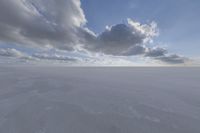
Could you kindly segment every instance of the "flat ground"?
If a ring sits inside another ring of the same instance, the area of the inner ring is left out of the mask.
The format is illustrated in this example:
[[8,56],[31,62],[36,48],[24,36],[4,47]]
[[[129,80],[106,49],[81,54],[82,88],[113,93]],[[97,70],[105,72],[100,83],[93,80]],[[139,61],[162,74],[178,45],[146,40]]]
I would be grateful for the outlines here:
[[57,67],[0,67],[0,133],[200,133],[200,68],[79,68]]

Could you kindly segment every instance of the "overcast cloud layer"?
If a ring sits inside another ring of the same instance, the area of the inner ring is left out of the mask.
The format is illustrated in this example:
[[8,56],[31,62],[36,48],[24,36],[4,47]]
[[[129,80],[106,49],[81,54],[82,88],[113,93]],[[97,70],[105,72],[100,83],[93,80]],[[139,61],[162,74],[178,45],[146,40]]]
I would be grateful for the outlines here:
[[[111,26],[107,26],[104,32],[97,34],[93,32],[86,27],[86,19],[83,11],[81,8],[81,4],[80,0],[0,0],[0,40],[3,42],[23,45],[24,46],[36,46],[40,48],[48,46],[63,50],[71,51],[76,50],[85,50],[89,52],[102,53],[107,55],[120,56],[126,56],[141,55],[146,57],[150,57],[167,63],[178,64],[186,62],[186,58],[180,56],[176,54],[168,54],[167,50],[162,48],[150,48],[146,46],[146,44],[152,42],[154,37],[159,36],[159,31],[156,23],[154,22],[147,24],[142,24],[131,19],[127,19],[127,24],[118,24]],[[46,56],[41,56],[35,55],[35,57],[46,58]],[[7,55],[1,51],[2,55]],[[62,61],[64,57],[60,57]]]

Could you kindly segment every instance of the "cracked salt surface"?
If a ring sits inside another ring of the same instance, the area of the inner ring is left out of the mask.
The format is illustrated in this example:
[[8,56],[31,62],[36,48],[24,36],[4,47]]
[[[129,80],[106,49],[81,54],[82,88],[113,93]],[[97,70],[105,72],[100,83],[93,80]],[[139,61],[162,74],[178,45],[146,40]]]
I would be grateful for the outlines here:
[[17,67],[0,67],[0,133],[89,133],[131,133],[135,132],[140,133],[200,133],[200,68],[80,68],[58,67]]

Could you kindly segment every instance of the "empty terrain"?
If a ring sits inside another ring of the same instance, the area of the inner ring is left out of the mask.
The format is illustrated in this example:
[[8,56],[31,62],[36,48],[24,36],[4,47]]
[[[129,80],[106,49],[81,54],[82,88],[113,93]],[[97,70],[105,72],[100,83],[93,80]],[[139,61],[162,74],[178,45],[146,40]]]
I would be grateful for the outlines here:
[[100,68],[96,67],[34,67],[27,66],[9,67],[2,66],[0,69],[0,133],[200,133],[200,68],[170,68],[165,67],[161,68],[155,67],[132,68],[126,67],[104,67]]

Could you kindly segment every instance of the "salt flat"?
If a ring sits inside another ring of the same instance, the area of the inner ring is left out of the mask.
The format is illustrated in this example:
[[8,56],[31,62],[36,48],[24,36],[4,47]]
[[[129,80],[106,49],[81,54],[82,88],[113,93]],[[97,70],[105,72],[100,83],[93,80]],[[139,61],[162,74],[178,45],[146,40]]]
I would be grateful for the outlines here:
[[68,67],[19,67],[0,67],[0,133],[200,133],[200,68],[144,68],[114,68],[76,67],[72,68]]

